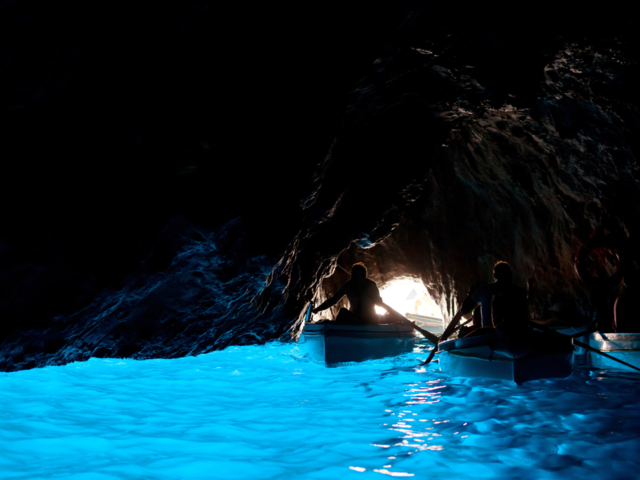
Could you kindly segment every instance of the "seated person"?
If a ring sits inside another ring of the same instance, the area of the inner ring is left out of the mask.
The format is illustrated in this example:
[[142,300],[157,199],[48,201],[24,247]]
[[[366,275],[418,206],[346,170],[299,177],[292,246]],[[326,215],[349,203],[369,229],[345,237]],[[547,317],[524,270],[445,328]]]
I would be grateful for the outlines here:
[[577,332],[587,330],[591,325],[591,321],[583,317],[572,302],[566,301],[556,302],[549,308],[546,311],[542,318],[531,319],[535,324],[554,329],[567,330],[572,329]]
[[531,319],[534,327],[537,326],[544,331],[552,330],[557,332],[562,335],[573,336],[582,333],[586,333],[590,331],[594,320],[583,317],[576,308],[575,306],[568,302],[556,302],[547,310],[542,318],[537,318]]
[[640,293],[640,272],[634,269],[625,273],[623,279],[625,286],[625,290],[621,295],[617,297],[614,306],[614,313],[613,328],[615,333],[635,333],[640,332],[640,314],[636,305],[636,299]]
[[527,328],[527,311],[526,302],[527,294],[525,289],[512,284],[513,271],[507,262],[497,262],[494,267],[494,276],[495,282],[481,287],[470,293],[464,301],[462,307],[462,316],[467,319],[471,318],[473,311],[479,307],[480,313],[480,327],[467,335],[474,336],[492,332],[494,328],[498,327],[508,335],[516,336],[524,333]]
[[337,293],[319,306],[312,310],[313,313],[317,313],[323,310],[330,308],[336,304],[342,297],[346,295],[349,301],[349,309],[341,308],[336,320],[337,323],[344,324],[377,324],[381,323],[378,315],[375,310],[376,305],[383,305],[377,285],[371,280],[367,279],[367,268],[361,263],[355,263],[351,269],[351,279],[341,286]]

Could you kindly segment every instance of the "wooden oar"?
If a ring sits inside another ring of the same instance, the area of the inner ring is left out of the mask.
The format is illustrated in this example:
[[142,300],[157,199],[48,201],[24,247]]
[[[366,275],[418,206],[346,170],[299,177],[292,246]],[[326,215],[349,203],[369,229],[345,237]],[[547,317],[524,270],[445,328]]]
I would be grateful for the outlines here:
[[382,303],[380,306],[386,310],[390,313],[394,314],[396,316],[404,322],[410,324],[413,328],[424,336],[427,340],[436,345],[439,340],[438,336],[435,335],[425,330],[418,326],[413,322],[409,320],[401,314],[386,304]]
[[459,331],[461,328],[467,325],[473,321],[473,318],[471,318],[466,321],[462,323],[457,326],[452,334]]
[[439,343],[446,340],[450,336],[454,333],[458,324],[462,318],[462,307],[461,307],[438,340],[438,342],[434,343],[434,349],[430,353],[428,359],[421,365],[426,365],[430,363],[434,356],[438,348]]
[[308,323],[310,319],[311,314],[313,307],[313,301],[311,302],[310,303],[306,314],[305,323]]

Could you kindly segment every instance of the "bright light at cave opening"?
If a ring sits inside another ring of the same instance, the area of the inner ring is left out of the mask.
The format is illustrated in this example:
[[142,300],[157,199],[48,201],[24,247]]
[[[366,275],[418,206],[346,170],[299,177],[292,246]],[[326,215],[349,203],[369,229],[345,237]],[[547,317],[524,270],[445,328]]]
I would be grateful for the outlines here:
[[[429,295],[424,285],[419,280],[409,279],[401,279],[390,282],[380,289],[380,293],[382,298],[385,303],[397,311],[402,314],[414,314],[441,319],[443,318],[442,312],[438,306]],[[384,314],[385,310],[380,307],[375,307],[378,314]]]

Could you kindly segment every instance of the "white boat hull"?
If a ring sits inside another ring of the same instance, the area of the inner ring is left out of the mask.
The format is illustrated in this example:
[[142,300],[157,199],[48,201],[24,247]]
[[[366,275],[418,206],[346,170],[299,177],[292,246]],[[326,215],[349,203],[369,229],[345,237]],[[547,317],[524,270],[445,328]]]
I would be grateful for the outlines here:
[[[640,369],[640,333],[625,333],[621,334],[613,333],[601,333],[595,332],[590,335],[589,342],[590,346],[606,353]],[[603,356],[593,352],[589,352],[590,363],[597,368],[609,369],[613,368],[628,371],[635,371],[635,370]]]
[[548,378],[565,378],[571,376],[573,365],[573,349],[570,338],[556,345],[543,348],[523,345],[509,345],[502,342],[494,333],[482,336],[452,340],[443,342],[439,346],[438,358],[440,359],[441,370],[452,376],[495,378],[514,382],[520,384],[527,381]]
[[442,334],[444,331],[444,323],[443,319],[432,317],[411,313],[405,313],[405,317],[412,321],[418,326],[431,333],[438,334]]

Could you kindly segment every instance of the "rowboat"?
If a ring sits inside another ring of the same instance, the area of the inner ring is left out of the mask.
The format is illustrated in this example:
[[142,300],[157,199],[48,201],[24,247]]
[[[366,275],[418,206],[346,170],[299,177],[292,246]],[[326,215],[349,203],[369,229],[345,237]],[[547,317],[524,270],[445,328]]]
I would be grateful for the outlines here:
[[[589,345],[612,356],[632,365],[640,368],[640,333],[603,333],[595,332],[590,335],[589,340]],[[627,371],[635,371],[613,360],[591,352],[589,354],[591,364],[598,368],[615,368]]]
[[413,322],[420,327],[432,333],[437,334],[442,334],[444,331],[444,324],[443,319],[435,317],[425,316],[413,313],[406,313],[405,317]]
[[323,322],[321,323],[306,323],[300,341],[313,361],[323,362],[329,365],[347,362],[359,362],[367,360],[395,356],[411,352],[415,343],[415,331],[412,325],[408,324],[374,325],[351,325],[337,324],[333,322]]
[[438,346],[437,357],[440,361],[441,370],[453,376],[476,377],[485,377],[506,380],[520,384],[527,381],[548,378],[566,378],[572,374],[573,354],[572,340],[569,336],[551,339],[541,334],[533,333],[525,344],[505,343],[495,332],[479,336],[443,341]]

